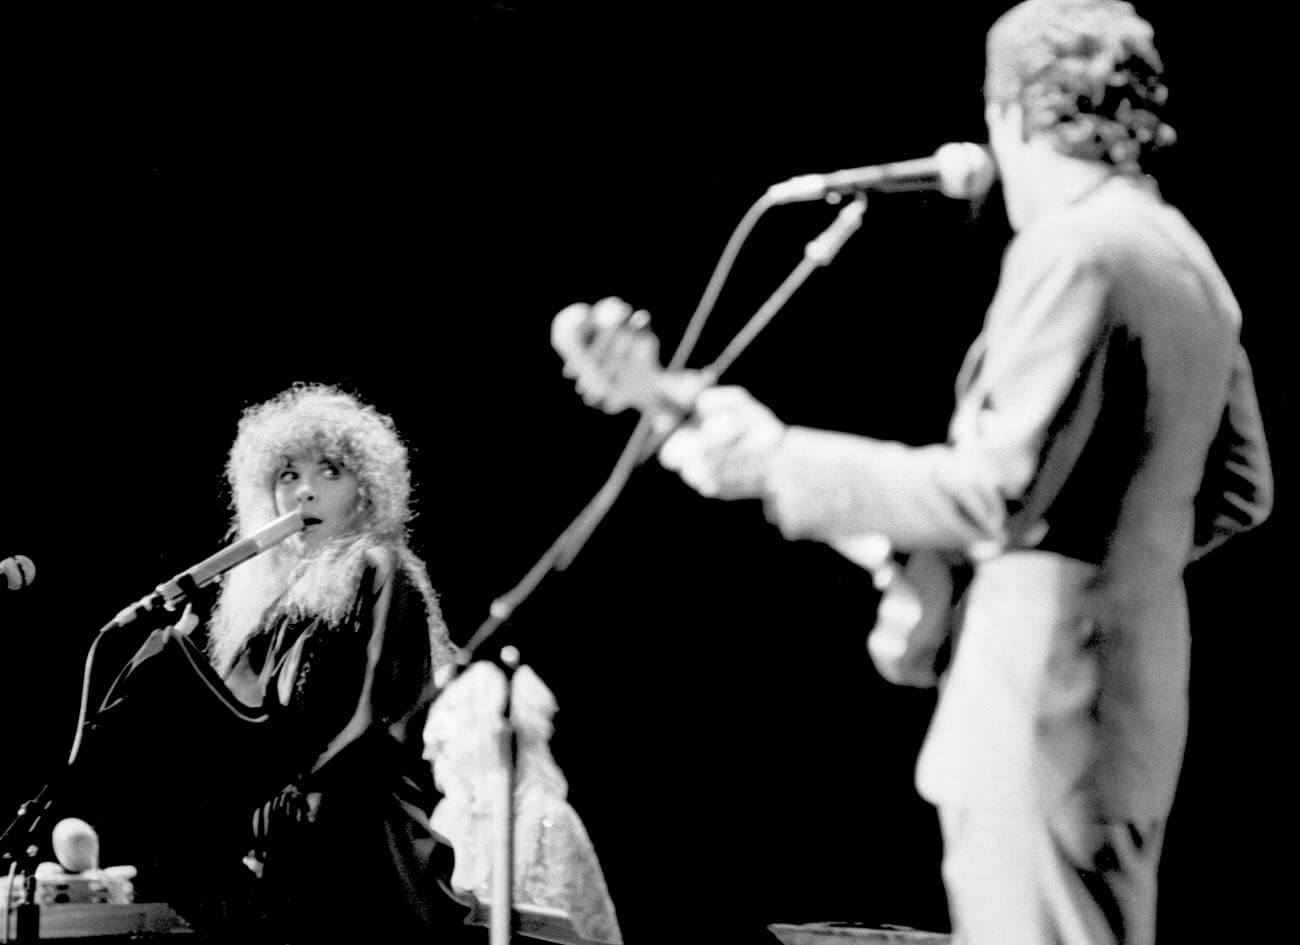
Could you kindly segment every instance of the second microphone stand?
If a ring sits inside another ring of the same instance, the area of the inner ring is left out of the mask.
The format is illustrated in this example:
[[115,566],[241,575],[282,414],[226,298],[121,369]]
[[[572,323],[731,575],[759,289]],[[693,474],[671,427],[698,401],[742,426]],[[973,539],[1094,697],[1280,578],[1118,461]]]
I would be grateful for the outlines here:
[[[512,615],[551,571],[566,569],[615,502],[634,469],[653,455],[682,420],[667,429],[657,428],[649,412],[641,417],[605,484],[513,589],[491,602],[488,616],[461,651],[457,665],[468,666],[476,652]],[[501,650],[507,685],[499,739],[500,756],[504,771],[498,802],[503,817],[493,859],[492,899],[489,924],[490,945],[508,945],[513,923],[513,858],[515,758],[515,736],[510,709],[510,688],[519,653],[512,646]],[[715,382],[759,334],[814,271],[829,264],[850,237],[861,227],[866,207],[865,196],[859,196],[841,209],[831,226],[806,246],[802,259],[705,372]],[[432,684],[417,705],[428,705],[442,686]],[[687,334],[692,344],[699,327],[693,319]],[[689,344],[684,344],[672,361],[684,360]]]
[[[666,429],[656,427],[653,418],[647,413],[642,415],[608,479],[595,496],[553,543],[517,585],[491,603],[488,616],[463,649],[460,664],[467,664],[477,649],[499,629],[551,571],[564,569],[570,564],[619,496],[633,470],[654,455],[668,436],[684,422],[684,418]],[[797,290],[816,270],[829,264],[847,241],[861,226],[866,207],[866,197],[860,196],[840,210],[834,222],[815,239],[807,244],[801,261],[742,328],[714,362],[702,372],[716,381],[754,340]]]

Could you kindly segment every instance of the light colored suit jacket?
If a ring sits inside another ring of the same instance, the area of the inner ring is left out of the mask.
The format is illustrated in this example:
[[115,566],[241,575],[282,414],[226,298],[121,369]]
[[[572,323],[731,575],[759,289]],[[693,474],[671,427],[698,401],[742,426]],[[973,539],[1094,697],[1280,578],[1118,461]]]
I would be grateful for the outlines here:
[[1185,743],[1189,645],[1183,570],[1188,561],[1230,534],[1261,522],[1270,510],[1272,482],[1249,366],[1239,342],[1240,309],[1209,251],[1184,218],[1141,181],[1117,176],[1079,203],[1036,219],[1011,242],[984,326],[961,371],[948,443],[919,447],[797,427],[789,430],[772,463],[767,485],[767,512],[787,536],[832,541],[869,533],[885,534],[899,549],[1004,549],[975,563],[953,656],[917,772],[921,792],[936,804],[1067,807],[1089,818],[1142,820],[1165,815],[1171,802]]

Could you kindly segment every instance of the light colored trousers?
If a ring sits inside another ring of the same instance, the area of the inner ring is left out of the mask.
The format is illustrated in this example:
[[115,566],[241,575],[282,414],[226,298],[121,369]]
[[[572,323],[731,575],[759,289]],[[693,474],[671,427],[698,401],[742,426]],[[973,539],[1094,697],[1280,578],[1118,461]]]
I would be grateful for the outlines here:
[[943,875],[953,924],[953,945],[1152,945],[1155,936],[1156,876],[1165,823],[1139,825],[1124,823],[1080,823],[1066,817],[1035,816],[1031,813],[988,812],[967,808],[940,808],[940,818],[944,841]]

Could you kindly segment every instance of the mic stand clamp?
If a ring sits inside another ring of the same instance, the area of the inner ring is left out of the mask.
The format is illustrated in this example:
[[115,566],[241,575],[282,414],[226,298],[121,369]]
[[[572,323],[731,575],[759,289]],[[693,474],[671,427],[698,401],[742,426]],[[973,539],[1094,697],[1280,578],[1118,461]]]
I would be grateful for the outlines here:
[[197,599],[200,588],[192,575],[188,573],[183,573],[173,580],[178,590],[169,595],[165,593],[164,585],[160,585],[150,594],[119,612],[103,630],[109,630],[115,627],[122,627],[155,610],[163,610],[173,614],[181,605]]

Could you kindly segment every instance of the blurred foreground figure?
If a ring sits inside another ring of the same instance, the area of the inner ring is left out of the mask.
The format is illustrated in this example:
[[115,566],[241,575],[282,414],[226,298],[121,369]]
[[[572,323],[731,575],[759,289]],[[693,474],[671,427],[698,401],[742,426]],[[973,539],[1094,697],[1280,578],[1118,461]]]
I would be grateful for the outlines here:
[[[887,597],[914,581],[907,608],[883,608],[869,648],[882,673],[894,682],[929,686],[943,673],[941,697],[917,767],[918,788],[939,810],[945,844],[943,872],[957,942],[968,945],[1146,943],[1154,936],[1156,876],[1162,837],[1181,766],[1187,728],[1189,635],[1183,571],[1190,560],[1266,518],[1272,503],[1271,473],[1249,365],[1239,341],[1240,307],[1204,242],[1142,172],[1145,156],[1174,137],[1160,115],[1167,96],[1151,28],[1129,4],[1112,0],[1030,0],[1005,13],[988,33],[984,112],[1015,237],[1005,253],[998,289],[957,381],[958,399],[946,443],[920,447],[785,425],[742,388],[711,388],[695,397],[693,420],[664,443],[659,458],[705,496],[759,498],[787,538],[823,540],[880,570],[893,551],[910,555],[905,572],[885,575]],[[609,299],[594,309],[597,325],[609,319]]]
[[[585,941],[621,945],[621,932],[597,857],[581,820],[567,801],[568,784],[548,748],[556,705],[551,691],[527,665],[516,670],[509,684],[510,720],[516,742],[513,796],[513,905],[551,913],[572,924],[573,931]],[[452,842],[457,856],[451,886],[484,901],[492,896],[492,861],[500,842],[502,786],[508,774],[501,759],[508,682],[503,671],[491,663],[477,662],[448,685],[431,708],[424,731],[425,756],[431,761],[437,785],[444,795],[431,816],[432,828]]]

